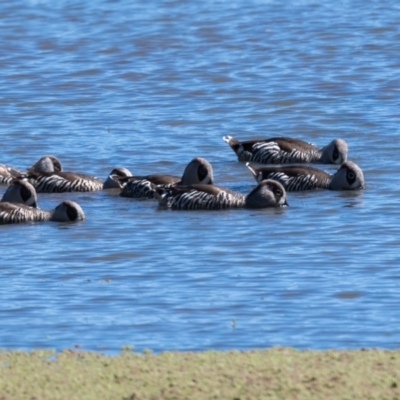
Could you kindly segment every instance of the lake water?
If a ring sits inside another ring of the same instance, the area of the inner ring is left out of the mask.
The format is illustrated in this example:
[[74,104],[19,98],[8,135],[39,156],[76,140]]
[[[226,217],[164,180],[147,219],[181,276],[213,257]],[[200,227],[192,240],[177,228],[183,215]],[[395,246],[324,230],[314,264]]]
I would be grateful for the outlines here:
[[[163,173],[181,174],[186,164],[195,156],[205,157],[212,163],[217,184],[247,193],[256,182],[222,139],[227,134],[243,139],[255,137],[291,136],[324,145],[337,136],[349,143],[349,158],[363,168],[367,186],[364,191],[348,192],[318,191],[288,194],[289,208],[278,210],[237,210],[214,212],[177,212],[158,209],[156,202],[121,198],[114,192],[39,194],[39,206],[50,210],[63,199],[79,201],[88,218],[80,224],[43,223],[0,227],[0,347],[17,348],[49,347],[59,349],[76,346],[115,353],[123,345],[133,345],[137,349],[245,349],[285,344],[299,348],[347,348],[373,346],[392,348],[400,346],[400,231],[399,224],[400,166],[399,149],[400,119],[400,4],[397,0],[289,1],[236,0],[228,1],[157,1],[3,0],[0,12],[0,110],[1,162],[25,169],[45,153],[59,156],[66,170],[84,172],[105,178],[114,166],[125,166],[136,174]],[[324,166],[331,173],[335,166]]]

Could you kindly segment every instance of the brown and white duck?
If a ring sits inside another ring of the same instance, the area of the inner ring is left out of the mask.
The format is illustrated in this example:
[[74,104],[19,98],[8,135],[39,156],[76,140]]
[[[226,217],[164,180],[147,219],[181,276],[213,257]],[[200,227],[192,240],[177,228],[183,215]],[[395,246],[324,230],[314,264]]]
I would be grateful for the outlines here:
[[214,180],[213,177],[213,170],[211,165],[205,158],[197,157],[192,159],[185,169],[182,177],[171,175],[156,174],[144,176],[133,176],[120,179],[122,189],[120,194],[122,197],[143,198],[151,199],[156,197],[156,187],[166,187],[195,184],[212,184]]
[[48,155],[40,158],[24,175],[35,188],[38,193],[46,193],[79,192],[84,192],[95,191],[103,189],[103,181],[97,178],[84,173],[66,172],[63,171],[61,163],[56,157]]
[[7,190],[0,203],[0,224],[13,224],[29,222],[43,221],[72,222],[81,221],[85,219],[84,213],[81,207],[76,203],[72,201],[64,201],[53,210],[47,211],[37,208],[37,201],[36,192],[33,186],[26,181],[15,181]]
[[178,186],[166,188],[157,187],[156,191],[160,206],[176,210],[217,210],[235,208],[255,208],[278,207],[287,206],[285,189],[279,182],[272,180],[264,180],[257,185],[248,195],[241,194],[219,186],[198,184],[187,186]]
[[83,211],[79,205],[72,201],[64,201],[54,209],[50,211],[46,211],[36,208],[30,207],[26,205],[22,204],[4,202],[0,202],[0,224],[13,224],[29,222],[49,221],[62,222],[75,222],[84,220],[85,217]]
[[257,139],[245,141],[240,141],[230,136],[224,136],[223,139],[232,149],[238,157],[239,161],[250,161],[265,164],[311,163],[337,164],[341,164],[347,160],[348,147],[346,142],[341,139],[335,139],[326,146],[321,149],[310,143],[298,139],[283,137],[278,137],[267,139]]
[[261,182],[265,179],[273,179],[281,183],[288,192],[293,191],[300,191],[316,189],[345,190],[355,190],[364,188],[365,183],[363,173],[359,166],[350,161],[346,161],[340,167],[336,173],[332,175],[320,169],[309,166],[267,166],[269,167],[251,165],[250,163],[246,163],[246,165],[252,173],[257,182]]

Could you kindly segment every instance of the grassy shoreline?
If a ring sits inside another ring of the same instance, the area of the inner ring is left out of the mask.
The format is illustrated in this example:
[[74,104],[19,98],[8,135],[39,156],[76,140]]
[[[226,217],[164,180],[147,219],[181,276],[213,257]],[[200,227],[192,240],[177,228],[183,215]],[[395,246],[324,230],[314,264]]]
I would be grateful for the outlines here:
[[62,399],[85,400],[100,399],[104,400],[173,399],[228,399],[232,400],[261,399],[400,399],[400,350],[384,350],[376,349],[312,351],[278,347],[264,350],[242,351],[166,352],[155,355],[149,353],[141,354],[125,351],[114,357],[95,352],[67,350],[57,353],[48,350],[20,351],[0,351],[0,400],[55,400]]

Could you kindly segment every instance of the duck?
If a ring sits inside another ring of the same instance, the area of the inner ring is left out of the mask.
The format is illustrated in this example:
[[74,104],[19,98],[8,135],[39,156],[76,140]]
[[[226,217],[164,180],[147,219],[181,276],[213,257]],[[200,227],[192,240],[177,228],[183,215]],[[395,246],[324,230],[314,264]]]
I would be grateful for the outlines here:
[[113,169],[112,170],[103,185],[103,189],[107,190],[108,189],[122,189],[122,186],[120,180],[122,178],[132,177],[132,173],[126,168],[122,167],[117,167]]
[[15,180],[7,189],[2,198],[0,202],[16,203],[23,204],[37,209],[37,196],[35,188],[28,181],[24,180]]
[[310,166],[275,166],[261,167],[252,165],[247,162],[246,165],[258,183],[266,179],[273,179],[281,183],[288,192],[318,189],[343,190],[354,190],[363,189],[365,185],[364,176],[360,167],[351,161],[345,161],[339,168],[336,173],[332,175],[320,169]]
[[199,184],[213,184],[214,180],[213,175],[213,170],[211,164],[206,159],[199,157],[194,157],[186,167],[182,176],[182,177],[171,175],[156,174],[144,176],[133,176],[120,179],[122,187],[120,196],[125,197],[155,199],[156,197],[156,187],[169,187],[182,185]]
[[67,200],[58,205],[54,210],[46,211],[23,204],[12,203],[8,202],[0,202],[0,225],[7,224],[15,224],[29,222],[45,221],[68,222],[84,221],[85,217],[83,210],[77,203]]
[[8,165],[0,164],[0,184],[3,185],[7,185],[11,184],[13,180],[19,177],[22,173],[22,172]]
[[42,210],[37,207],[37,197],[35,189],[28,181],[23,180],[19,180],[14,182],[9,186],[0,203],[0,225],[5,224],[14,224],[27,222],[44,221],[71,222],[82,221],[85,219],[85,215],[81,207],[77,203],[68,200],[64,201],[53,210],[49,211]]
[[247,195],[229,190],[230,189],[212,185],[197,184],[186,186],[175,186],[166,188],[156,187],[156,193],[160,206],[174,210],[216,210],[236,208],[255,208],[278,207],[283,207],[288,205],[286,198],[286,192],[282,184],[273,180],[268,179],[262,181]]
[[85,192],[101,190],[103,189],[103,181],[97,178],[84,173],[64,172],[60,161],[55,156],[47,155],[42,157],[29,168],[23,176],[33,185],[38,193],[51,193],[74,192]]
[[309,163],[340,164],[347,161],[348,145],[343,139],[335,139],[326,146],[321,149],[312,144],[299,139],[284,137],[278,137],[266,139],[256,139],[245,141],[240,141],[233,137],[229,136],[223,136],[223,140],[229,145],[238,157],[238,161],[250,161],[265,164]]

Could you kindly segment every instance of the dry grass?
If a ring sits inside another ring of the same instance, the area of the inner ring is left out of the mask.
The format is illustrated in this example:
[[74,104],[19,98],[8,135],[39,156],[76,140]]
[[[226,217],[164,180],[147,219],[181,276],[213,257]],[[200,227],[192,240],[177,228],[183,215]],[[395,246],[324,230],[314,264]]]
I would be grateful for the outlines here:
[[352,399],[400,399],[400,351],[374,350],[330,351],[300,351],[290,348],[273,348],[267,350],[218,352],[214,351],[196,352],[165,352],[158,355],[133,353],[126,351],[117,356],[106,356],[100,353],[68,350],[58,353],[37,350],[32,352],[12,351],[0,351],[0,400],[56,400],[60,399],[83,400],[95,399],[108,400],[169,399],[228,399],[232,400],[279,399]]

